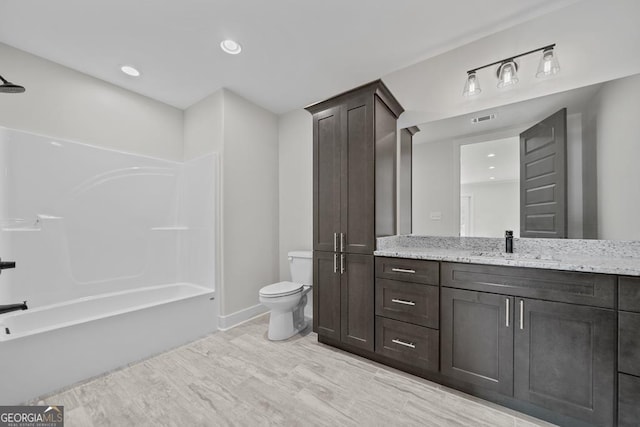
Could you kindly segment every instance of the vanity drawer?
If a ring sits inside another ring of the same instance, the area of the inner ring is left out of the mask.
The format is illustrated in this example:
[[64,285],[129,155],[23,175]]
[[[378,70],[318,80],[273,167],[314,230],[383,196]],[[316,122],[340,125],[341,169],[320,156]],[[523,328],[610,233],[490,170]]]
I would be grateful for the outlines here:
[[640,313],[640,278],[636,277],[619,277],[619,309],[622,310],[636,312]]
[[619,350],[618,354],[619,360],[618,370],[625,373],[640,376],[640,314],[619,312]]
[[428,285],[404,282],[386,279],[377,278],[375,283],[376,293],[376,315],[416,324],[437,329],[439,326],[439,287]]
[[623,374],[619,374],[618,379],[618,427],[637,427],[640,422],[640,378]]
[[450,263],[441,263],[441,286],[523,297],[607,308],[614,308],[616,301],[617,276],[601,274],[574,272],[532,268],[493,266],[476,264]]
[[439,331],[403,322],[376,316],[376,353],[389,357],[404,363],[424,369],[437,371],[439,368]]
[[376,257],[375,267],[376,277],[390,279],[434,285],[439,285],[439,262],[435,261],[417,260],[412,259],[396,258]]

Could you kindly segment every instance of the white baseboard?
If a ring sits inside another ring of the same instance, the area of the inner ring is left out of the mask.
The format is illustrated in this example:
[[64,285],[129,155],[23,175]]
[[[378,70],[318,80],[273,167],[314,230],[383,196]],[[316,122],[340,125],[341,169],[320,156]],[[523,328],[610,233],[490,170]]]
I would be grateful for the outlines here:
[[268,308],[261,304],[258,304],[253,306],[236,312],[225,316],[221,315],[219,316],[218,329],[221,331],[226,331],[232,328],[268,312]]

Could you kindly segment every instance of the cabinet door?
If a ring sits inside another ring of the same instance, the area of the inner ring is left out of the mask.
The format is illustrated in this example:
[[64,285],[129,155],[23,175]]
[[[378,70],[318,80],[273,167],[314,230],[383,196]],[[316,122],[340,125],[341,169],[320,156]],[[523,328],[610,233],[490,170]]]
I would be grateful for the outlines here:
[[629,375],[619,374],[618,385],[618,427],[637,427],[640,422],[640,378]]
[[330,252],[322,252],[314,251],[313,288],[313,330],[319,334],[336,340],[340,340],[340,275],[338,263],[339,254]]
[[341,175],[341,230],[344,234],[344,244],[341,251],[349,253],[372,254],[375,249],[375,226],[374,222],[375,210],[375,176],[374,163],[375,159],[373,127],[373,109],[371,96],[362,95],[354,98],[346,103],[342,112],[345,136],[342,148]]
[[508,395],[513,394],[513,298],[494,294],[446,288],[441,288],[441,368],[443,374]]
[[336,233],[340,233],[340,187],[341,171],[340,167],[343,133],[341,123],[340,107],[335,107],[313,115],[313,144],[314,156],[313,173],[314,177],[313,190],[313,228],[314,250],[329,251],[337,250],[338,239]]
[[536,300],[517,298],[518,317],[515,334],[515,397],[566,415],[598,425],[613,425],[614,407],[615,354],[616,314],[611,310]]
[[342,275],[342,285],[341,293],[342,297],[341,312],[342,342],[370,351],[374,351],[374,259],[373,255],[341,254],[341,269],[344,271]]

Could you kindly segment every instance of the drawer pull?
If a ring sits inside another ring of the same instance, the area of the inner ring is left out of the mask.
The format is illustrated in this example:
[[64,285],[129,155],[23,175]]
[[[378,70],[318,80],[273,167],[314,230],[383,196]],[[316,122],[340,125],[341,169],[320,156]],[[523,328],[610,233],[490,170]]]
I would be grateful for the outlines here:
[[417,304],[413,301],[404,300],[400,299],[395,299],[390,300],[394,303],[406,305],[413,306],[414,306]]
[[393,273],[394,272],[407,273],[414,274],[416,273],[415,270],[409,269],[396,268],[392,268]]
[[407,342],[399,339],[393,339],[392,342],[396,344],[397,344],[414,349],[416,348],[415,344],[411,342]]

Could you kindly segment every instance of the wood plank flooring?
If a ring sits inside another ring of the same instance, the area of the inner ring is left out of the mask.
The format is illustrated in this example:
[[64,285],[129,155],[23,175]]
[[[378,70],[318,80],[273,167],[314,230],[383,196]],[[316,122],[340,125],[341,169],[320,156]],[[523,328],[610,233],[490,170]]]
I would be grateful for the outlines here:
[[527,427],[552,425],[533,418],[318,343],[316,335],[311,333],[282,342],[269,342],[266,337],[268,316],[264,316],[226,332],[218,332],[197,341],[45,398],[37,404],[65,405],[65,423],[66,427],[131,426],[446,426]]

